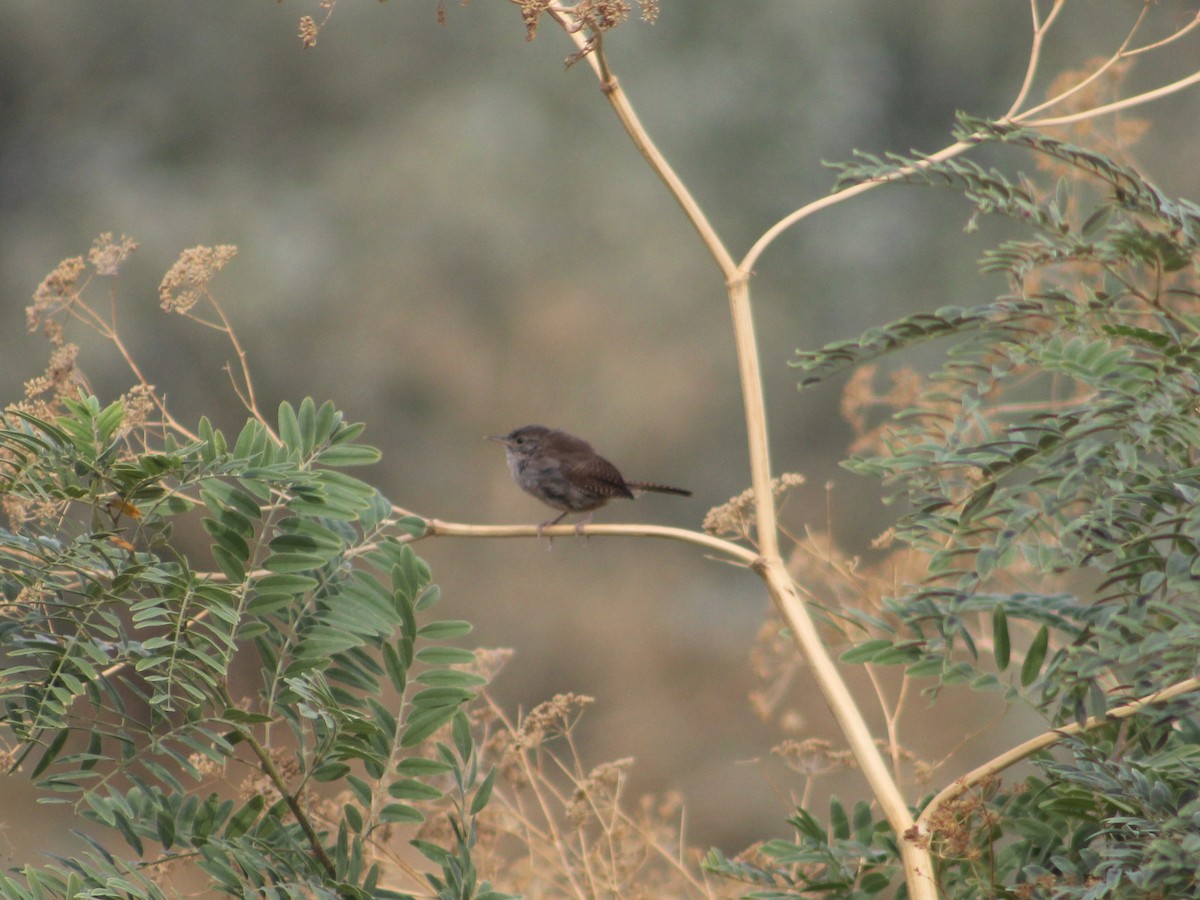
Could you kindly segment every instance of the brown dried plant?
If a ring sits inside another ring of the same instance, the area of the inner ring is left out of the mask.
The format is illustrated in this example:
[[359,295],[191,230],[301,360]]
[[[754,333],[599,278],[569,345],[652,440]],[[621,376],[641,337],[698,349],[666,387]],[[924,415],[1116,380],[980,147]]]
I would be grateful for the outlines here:
[[[148,433],[162,435],[169,432],[193,441],[197,436],[169,413],[165,400],[142,369],[118,329],[116,278],[139,244],[127,236],[116,239],[108,232],[98,235],[87,255],[65,258],[39,285],[25,314],[29,331],[40,331],[51,345],[50,359],[43,373],[25,383],[24,397],[9,407],[40,418],[52,419],[62,412],[62,400],[88,384],[79,367],[79,345],[68,338],[70,328],[79,326],[111,343],[134,376],[134,383],[121,398],[126,408],[121,434],[141,438],[136,442],[145,450]],[[212,247],[198,246],[185,250],[164,276],[159,287],[160,307],[223,334],[237,355],[237,368],[226,366],[234,390],[246,409],[266,427],[271,427],[258,409],[246,354],[219,300],[211,291],[212,278],[234,258],[238,249],[230,244]],[[97,278],[112,278],[105,298],[94,298]]]
[[[498,776],[491,800],[478,819],[478,842],[472,856],[480,875],[497,889],[514,891],[530,898],[617,898],[633,900],[668,897],[719,900],[739,895],[727,882],[710,882],[700,869],[701,850],[686,845],[682,797],[677,795],[629,797],[626,784],[635,760],[628,758],[591,765],[585,763],[574,734],[581,715],[595,700],[576,694],[559,694],[514,720],[485,692],[471,711],[481,768],[497,767]],[[416,836],[435,842],[451,837],[443,800],[423,805],[426,821]],[[380,848],[392,862],[401,855],[395,848]]]
[[[753,544],[755,521],[754,507],[755,503],[755,492],[753,488],[748,488],[740,494],[721,505],[709,510],[703,523],[703,530],[711,535],[743,540]],[[804,484],[806,479],[801,473],[786,473],[771,480],[771,492],[774,497],[783,497],[791,490]]]

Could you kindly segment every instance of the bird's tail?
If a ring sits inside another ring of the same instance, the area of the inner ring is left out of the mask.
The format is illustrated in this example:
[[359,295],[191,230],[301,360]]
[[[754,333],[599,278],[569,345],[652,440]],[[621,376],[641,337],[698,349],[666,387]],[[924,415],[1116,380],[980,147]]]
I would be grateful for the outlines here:
[[626,482],[626,486],[630,489],[635,492],[647,491],[684,496],[692,496],[692,492],[689,490],[652,483],[640,482]]

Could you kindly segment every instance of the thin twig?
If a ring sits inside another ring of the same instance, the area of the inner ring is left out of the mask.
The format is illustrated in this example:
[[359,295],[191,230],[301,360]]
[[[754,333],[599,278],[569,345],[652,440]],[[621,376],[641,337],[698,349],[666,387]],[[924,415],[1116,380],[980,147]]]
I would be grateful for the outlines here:
[[1018,115],[1019,103],[1015,103],[1005,118],[1016,121],[1028,118],[1044,110],[1061,103],[1086,87],[1100,77],[1124,58],[1130,45],[1144,21],[1149,9],[1149,5],[1143,5],[1142,9],[1122,44],[1109,58],[1087,77],[1063,92]]
[[1088,110],[1064,116],[1027,120],[1021,119],[1023,125],[1033,128],[1043,128],[1068,124],[1109,114],[1157,100],[1178,92],[1189,86],[1200,84],[1200,70],[1186,77],[1170,84]]
[[[337,870],[322,844],[312,824],[271,759],[269,754],[248,729],[235,726],[235,730],[259,760],[261,770],[271,781],[275,788],[286,803],[305,835],[313,854],[331,880],[336,878]],[[231,707],[236,705],[226,689],[221,685],[224,701]]]
[[911,166],[904,167],[883,176],[856,184],[839,192],[822,197],[799,208],[772,225],[752,246],[738,266],[741,271],[748,274],[752,272],[759,258],[768,246],[785,231],[814,213],[843,202],[885,184],[900,180],[931,166],[961,154],[976,145],[970,141],[959,141]]
[[[168,410],[165,402],[156,391],[152,390],[152,386],[138,365],[132,354],[121,338],[116,326],[116,309],[115,296],[110,297],[111,306],[110,319],[107,321],[84,302],[81,296],[76,296],[75,301],[72,305],[72,315],[113,344],[139,383],[143,387],[163,418],[164,423],[177,433],[192,441],[199,440],[198,436],[179,422]],[[77,314],[75,310],[76,306],[91,316],[90,320]]]
[[1043,42],[1048,30],[1065,5],[1065,0],[1056,0],[1045,21],[1041,21],[1038,6],[1038,0],[1030,0],[1033,24],[1033,38],[1028,62],[1024,79],[1016,98],[1005,117],[1012,117],[1021,106],[1030,90],[1040,61]]
[[[601,43],[596,42],[585,57],[599,80],[601,89],[636,147],[682,208],[686,216],[696,229],[727,281],[737,276],[737,265],[702,210],[668,162],[650,138],[609,66]],[[590,40],[578,27],[572,28],[565,22],[568,17],[573,18],[569,9],[555,6],[556,18],[564,26],[564,30],[582,53],[587,48]]]
[[221,321],[225,333],[238,357],[245,394],[238,390],[238,395],[252,416],[263,425],[276,444],[280,444],[281,440],[258,408],[252,378],[249,370],[248,357],[223,309],[216,299],[209,294],[208,299]]

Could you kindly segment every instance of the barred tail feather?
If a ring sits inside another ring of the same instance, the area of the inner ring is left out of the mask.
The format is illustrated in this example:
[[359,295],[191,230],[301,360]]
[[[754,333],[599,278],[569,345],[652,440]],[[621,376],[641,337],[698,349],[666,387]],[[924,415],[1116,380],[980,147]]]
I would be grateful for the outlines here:
[[689,490],[659,484],[642,482],[626,482],[626,486],[632,490],[637,491],[646,491],[685,496],[692,496],[692,492]]

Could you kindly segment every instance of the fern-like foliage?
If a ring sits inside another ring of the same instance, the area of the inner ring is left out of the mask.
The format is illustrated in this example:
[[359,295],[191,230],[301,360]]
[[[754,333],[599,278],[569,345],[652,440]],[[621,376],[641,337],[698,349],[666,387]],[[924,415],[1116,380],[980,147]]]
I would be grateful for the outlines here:
[[[468,836],[481,803],[468,804],[482,784],[461,710],[485,680],[467,669],[474,654],[444,642],[468,633],[469,623],[428,618],[440,592],[408,542],[424,530],[420,519],[396,519],[379,491],[342,470],[378,460],[378,450],[355,442],[363,427],[347,423],[331,404],[281,405],[276,437],[260,421],[250,420],[232,442],[203,420],[195,442],[136,448],[125,438],[123,406],[81,395],[53,422],[12,411],[0,431],[0,486],[13,526],[0,530],[0,702],[14,766],[25,768],[43,790],[120,835],[134,855],[125,859],[96,842],[93,854],[40,869],[30,866],[0,884],[5,897],[110,890],[106,895],[159,897],[173,867],[192,864],[206,873],[211,889],[235,896],[367,897],[408,895],[381,882],[388,829],[422,822],[419,806],[453,786],[458,795],[454,826]],[[208,561],[177,539],[175,528],[198,519],[209,539]],[[201,787],[240,765],[255,774],[236,793]],[[487,894],[488,887],[464,880],[457,862],[457,898]],[[456,720],[454,748],[437,737]],[[456,850],[470,861],[465,836]],[[430,875],[434,888],[452,876]]]
[[[933,688],[963,683],[1025,699],[1056,725],[1104,715],[1114,706],[1196,676],[1200,642],[1200,206],[1170,198],[1134,170],[1096,153],[1016,126],[961,117],[959,140],[1017,146],[1051,160],[1061,178],[1043,192],[1032,178],[984,168],[968,160],[862,156],[838,169],[838,188],[870,179],[945,186],[963,195],[979,215],[1003,215],[1025,224],[1031,235],[987,252],[980,267],[1009,274],[1012,292],[990,303],[907,317],[850,340],[796,356],[803,386],[935,337],[949,344],[944,364],[924,379],[918,400],[894,411],[869,450],[846,463],[854,471],[883,480],[898,511],[894,536],[928,555],[927,578],[887,602],[887,617],[852,616],[872,633],[843,657],[845,661],[905,665],[910,676],[934,677]],[[1181,836],[1196,815],[1196,695],[1190,693],[1122,724],[1095,728],[1072,742],[1069,762],[1060,754],[1038,758],[1042,775],[1008,789],[993,785],[982,804],[958,810],[967,842],[936,835],[944,887],[952,894],[1084,897],[1194,894],[1200,845]],[[862,886],[847,883],[845,897]]]
[[877,819],[868,803],[859,801],[851,814],[835,797],[830,804],[828,829],[802,809],[788,822],[797,835],[797,841],[771,840],[757,848],[768,865],[730,859],[714,849],[704,858],[703,867],[708,872],[759,888],[743,896],[748,900],[780,900],[817,894],[831,898],[862,898],[874,896],[887,889],[892,882],[898,850],[894,837],[885,820]]

